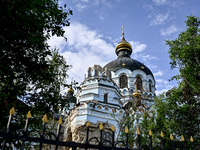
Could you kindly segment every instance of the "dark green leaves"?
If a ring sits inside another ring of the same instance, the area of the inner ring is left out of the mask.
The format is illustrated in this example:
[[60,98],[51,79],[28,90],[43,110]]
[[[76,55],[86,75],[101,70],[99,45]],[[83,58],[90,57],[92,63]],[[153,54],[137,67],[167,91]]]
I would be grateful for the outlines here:
[[[50,50],[47,41],[51,35],[55,35],[64,37],[64,33],[63,26],[69,26],[69,21],[68,16],[72,14],[71,10],[64,9],[58,6],[58,0],[0,0],[0,26],[1,24],[0,33],[0,107],[5,109],[0,109],[1,117],[6,117],[9,109],[14,106],[20,111],[26,114],[28,110],[22,109],[18,102],[22,100],[27,104],[21,103],[34,109],[36,106],[41,108],[41,112],[49,112],[58,106],[59,102],[63,102],[63,95],[60,94],[60,87],[66,84],[63,80],[67,77],[66,72],[68,67],[63,57],[56,52],[55,53]],[[0,118],[0,126],[6,125],[6,121]],[[51,56],[53,60],[49,59]]]

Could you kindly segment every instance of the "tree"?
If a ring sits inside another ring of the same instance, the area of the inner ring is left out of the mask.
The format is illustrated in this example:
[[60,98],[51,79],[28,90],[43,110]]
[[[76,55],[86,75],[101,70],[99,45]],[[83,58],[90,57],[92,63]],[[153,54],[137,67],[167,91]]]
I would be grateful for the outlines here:
[[182,32],[177,39],[173,40],[167,40],[166,45],[170,47],[169,54],[171,61],[171,65],[172,69],[177,67],[179,70],[179,74],[173,78],[179,79],[179,87],[173,90],[168,94],[167,101],[169,105],[173,106],[171,111],[168,112],[168,116],[174,121],[178,129],[175,131],[180,134],[184,134],[189,140],[189,136],[193,136],[197,139],[200,140],[200,95],[200,37],[200,22],[199,18],[191,15],[192,16],[188,16],[186,23],[186,31]]
[[[166,139],[170,139],[169,138],[170,133],[179,140],[182,134],[184,136],[186,141],[190,141],[190,136],[192,136],[196,142],[200,140],[200,101],[199,74],[200,66],[199,61],[200,57],[200,37],[199,33],[200,21],[198,17],[193,16],[189,16],[186,22],[187,27],[186,31],[182,32],[177,39],[173,40],[167,40],[165,44],[169,46],[169,56],[171,60],[171,65],[172,69],[177,68],[179,69],[179,74],[171,78],[178,80],[178,87],[172,89],[165,94],[160,95],[154,100],[154,104],[153,108],[155,112],[154,119],[148,121],[147,128],[151,128],[157,136],[162,130],[165,135]],[[158,136],[154,141],[156,145],[156,141],[160,141]],[[153,126],[150,125],[153,124]]]
[[200,22],[199,18],[194,16],[189,16],[186,22],[186,30],[179,34],[178,38],[174,40],[167,40],[165,44],[169,46],[169,56],[171,60],[170,64],[171,64],[172,69],[177,68],[179,69],[179,74],[171,78],[173,79],[177,79],[178,83],[178,87],[170,90],[165,94],[160,95],[155,98],[154,103],[153,109],[155,112],[153,116],[149,119],[143,118],[142,123],[143,128],[147,128],[152,130],[152,132],[156,135],[154,139],[154,144],[159,146],[160,138],[159,134],[162,130],[165,135],[165,138],[169,140],[170,134],[173,134],[175,138],[180,139],[181,135],[183,135],[186,141],[190,141],[190,136],[194,136],[193,137],[196,142],[200,140],[200,94],[200,90],[199,81],[200,77],[199,75],[200,65],[199,61],[200,57],[200,36],[199,32]]
[[28,109],[32,109],[34,114],[43,113],[48,113],[53,110],[55,111],[58,107],[64,106],[65,103],[64,98],[61,94],[61,86],[67,85],[63,81],[65,80],[67,68],[69,67],[63,57],[59,55],[56,51],[51,51],[47,42],[51,35],[55,35],[64,37],[64,32],[63,27],[70,25],[68,17],[73,12],[69,9],[66,9],[66,5],[63,7],[59,7],[58,0],[44,0],[40,1],[36,0],[0,0],[0,22],[1,26],[0,31],[0,107],[1,107],[0,111],[1,115],[0,120],[0,126],[2,127],[6,125],[5,117],[7,116],[10,108],[14,106],[18,109],[18,113],[22,112],[27,113]]
[[177,68],[178,68],[179,72],[180,73],[172,78],[180,79],[182,80],[197,92],[200,92],[200,82],[196,82],[200,80],[200,22],[199,18],[191,15],[186,22],[186,28],[187,30],[181,33],[177,39],[173,40],[168,40],[166,41],[166,45],[168,45],[170,49],[169,52],[169,56],[171,60],[170,64],[172,69]]

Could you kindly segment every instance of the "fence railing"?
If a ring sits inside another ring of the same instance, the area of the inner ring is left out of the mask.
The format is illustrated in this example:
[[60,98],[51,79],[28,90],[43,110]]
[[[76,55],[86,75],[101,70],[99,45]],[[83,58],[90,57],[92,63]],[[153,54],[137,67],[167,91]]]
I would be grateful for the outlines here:
[[[150,141],[148,146],[142,146],[141,143],[140,131],[141,130],[137,129],[137,143],[138,143],[135,149],[130,149],[128,141],[129,141],[129,131],[127,127],[125,129],[126,137],[125,142],[121,141],[115,141],[115,127],[113,126],[112,125],[110,137],[111,136],[110,140],[104,139],[103,136],[103,126],[102,122],[99,126],[100,132],[100,137],[93,137],[89,138],[90,130],[90,122],[86,122],[86,138],[85,143],[81,143],[68,141],[60,141],[59,139],[61,134],[60,133],[62,121],[61,117],[58,122],[57,133],[49,132],[46,131],[47,116],[45,114],[42,119],[43,123],[41,131],[28,129],[29,127],[29,120],[31,119],[31,115],[30,111],[28,112],[24,130],[23,130],[21,134],[13,134],[11,131],[10,127],[13,116],[15,112],[14,108],[13,107],[10,111],[10,115],[8,120],[7,129],[6,131],[0,131],[0,138],[2,150],[9,149],[13,149],[11,148],[10,148],[13,142],[20,141],[19,148],[18,149],[24,150],[27,143],[28,142],[30,142],[38,145],[37,149],[42,150],[45,143],[51,146],[53,145],[55,147],[50,149],[53,149],[58,150],[58,147],[61,146],[65,147],[72,148],[72,150],[76,150],[77,148],[86,149],[92,149],[111,150],[109,149],[115,150],[145,150],[147,149],[152,150],[156,149],[169,150],[178,150],[176,149],[183,150],[189,149],[192,150],[198,150],[200,149],[200,145],[194,145],[194,141],[192,137],[191,137],[189,142],[191,146],[186,148],[186,142],[183,136],[181,136],[181,146],[179,146],[175,145],[174,139],[171,133],[170,136],[170,140],[171,148],[166,148],[165,146],[166,140],[165,140],[163,132],[161,130],[161,147],[153,147],[152,140],[152,133],[150,129],[149,134],[149,141]],[[39,136],[40,137],[35,137],[30,134],[32,132],[37,132]],[[99,144],[91,144],[91,141],[95,141],[94,140]],[[30,144],[29,149],[33,149],[33,145],[32,147]]]

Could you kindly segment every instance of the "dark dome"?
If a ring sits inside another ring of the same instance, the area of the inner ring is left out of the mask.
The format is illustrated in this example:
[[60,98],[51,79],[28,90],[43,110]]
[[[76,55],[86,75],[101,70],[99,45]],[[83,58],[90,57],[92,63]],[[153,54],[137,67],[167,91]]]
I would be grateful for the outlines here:
[[149,74],[153,76],[154,77],[152,73],[149,68],[148,68],[143,64],[138,61],[133,59],[129,57],[118,57],[117,59],[110,62],[103,67],[103,71],[104,70],[107,68],[108,71],[114,71],[114,72],[122,68],[126,68],[132,71],[137,70],[137,69],[140,70],[144,71],[148,76]]

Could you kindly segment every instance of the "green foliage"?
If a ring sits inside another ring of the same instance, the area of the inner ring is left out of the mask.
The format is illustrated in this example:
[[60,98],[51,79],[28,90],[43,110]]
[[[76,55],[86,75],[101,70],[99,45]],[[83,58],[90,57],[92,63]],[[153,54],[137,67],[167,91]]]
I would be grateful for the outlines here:
[[1,113],[0,122],[0,127],[6,126],[7,118],[9,110],[12,106],[16,107],[18,113],[26,114],[31,109],[33,114],[56,112],[58,111],[58,106],[64,107],[66,102],[64,94],[61,93],[62,89],[66,84],[64,81],[67,76],[66,72],[69,67],[63,57],[55,50],[51,51],[48,46],[47,41],[51,35],[55,35],[64,37],[64,33],[63,26],[69,26],[69,21],[68,16],[73,14],[71,10],[58,6],[58,0],[0,0],[0,22],[1,26],[0,31],[0,108],[1,106],[0,113]]
[[190,135],[199,140],[200,138],[200,126],[199,122],[200,114],[200,81],[199,83],[200,77],[200,22],[199,18],[191,15],[192,16],[188,16],[188,20],[186,22],[186,31],[182,32],[176,40],[166,41],[166,43],[170,48],[169,52],[171,61],[171,67],[173,68],[178,67],[180,73],[176,77],[178,76],[181,81],[178,88],[171,91],[167,98],[168,105],[171,106],[167,113],[171,120],[173,120],[175,125],[173,129],[176,134],[183,134],[188,140]]
[[[194,136],[193,137],[195,141],[200,141],[200,98],[199,81],[200,77],[199,75],[200,65],[199,61],[200,57],[200,41],[199,28],[200,22],[198,18],[193,16],[189,16],[187,22],[186,20],[187,30],[182,32],[176,40],[166,41],[166,43],[170,48],[169,52],[171,61],[171,68],[179,68],[179,74],[173,77],[179,81],[177,88],[172,89],[166,93],[166,96],[163,94],[157,97],[154,101],[154,108],[155,114],[154,119],[148,121],[147,127],[152,129],[156,134],[161,132],[162,130],[165,135],[165,138],[169,140],[170,133],[174,135],[175,139],[180,140],[181,135],[183,135],[186,141],[190,141],[190,136]],[[154,140],[155,145],[160,140],[157,136]],[[147,121],[143,119],[144,124]],[[153,124],[153,126],[150,125]]]
[[169,52],[169,56],[171,60],[171,65],[172,69],[174,68],[178,68],[179,70],[179,74],[173,78],[180,79],[182,79],[190,85],[195,91],[200,92],[200,82],[196,82],[200,80],[200,22],[199,18],[191,15],[186,22],[186,28],[187,30],[181,33],[177,39],[173,40],[167,40],[166,43],[170,48]]

